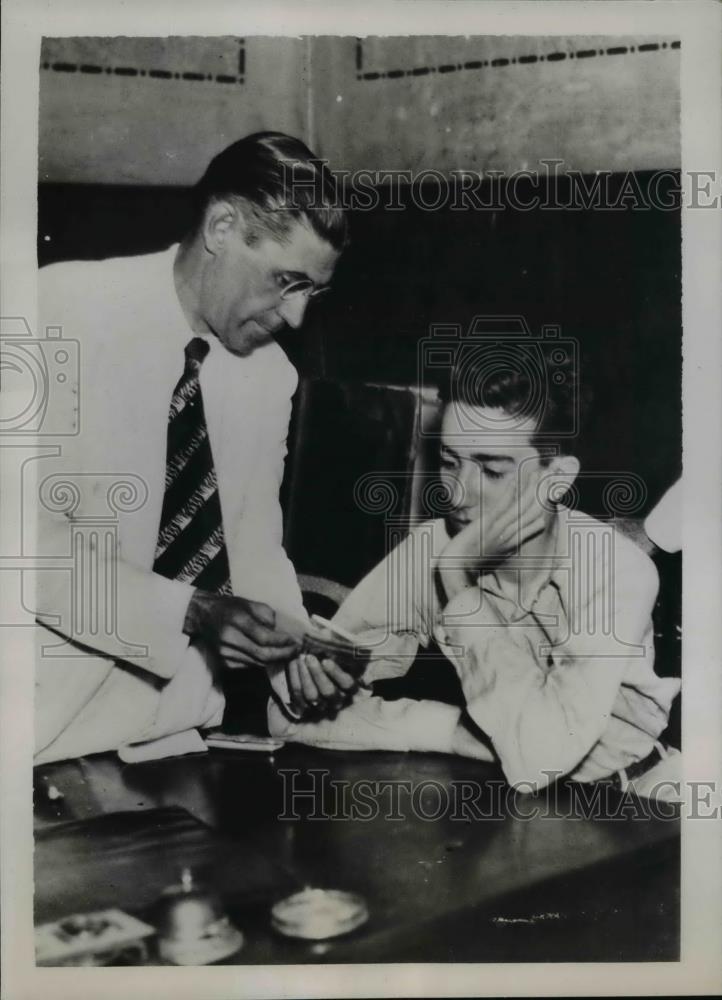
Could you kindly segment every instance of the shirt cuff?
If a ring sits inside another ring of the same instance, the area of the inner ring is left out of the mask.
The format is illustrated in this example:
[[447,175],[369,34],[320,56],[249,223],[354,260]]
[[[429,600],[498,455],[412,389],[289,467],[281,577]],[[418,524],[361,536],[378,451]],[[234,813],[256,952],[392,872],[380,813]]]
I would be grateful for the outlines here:
[[135,763],[192,753],[207,752],[207,746],[196,729],[191,729],[181,733],[173,734],[145,742],[121,746],[118,750],[118,756],[124,763]]

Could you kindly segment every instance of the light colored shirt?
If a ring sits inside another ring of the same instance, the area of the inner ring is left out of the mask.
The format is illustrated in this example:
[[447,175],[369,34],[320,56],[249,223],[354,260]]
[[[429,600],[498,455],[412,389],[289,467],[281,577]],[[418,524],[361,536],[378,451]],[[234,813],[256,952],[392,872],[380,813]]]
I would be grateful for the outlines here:
[[[164,488],[169,401],[185,364],[184,347],[193,336],[175,293],[173,267],[177,246],[160,253],[95,262],[69,262],[44,268],[39,275],[41,328],[62,326],[63,341],[78,341],[79,368],[71,389],[77,400],[64,425],[44,428],[45,454],[35,463],[39,496],[38,555],[57,566],[39,573],[36,596],[37,618],[51,629],[38,627],[39,656],[36,665],[36,745],[38,762],[122,747],[189,732],[186,748],[199,749],[194,727],[219,723],[224,702],[220,686],[200,652],[182,630],[193,587],[152,573]],[[305,618],[296,575],[282,547],[282,517],[279,498],[292,396],[297,383],[296,372],[277,343],[260,347],[247,357],[233,356],[213,335],[207,338],[211,347],[201,369],[200,382],[217,479],[234,594],[266,603],[295,617]]]
[[[552,557],[518,571],[516,583],[487,572],[442,607],[434,575],[449,537],[442,519],[419,524],[351,593],[333,620],[377,646],[365,676],[371,680],[403,674],[432,635],[458,672],[469,716],[488,737],[509,783],[519,786],[528,783],[540,787],[564,774],[581,781],[596,780],[647,756],[666,725],[672,701],[680,687],[679,679],[658,677],[654,671],[652,612],[658,587],[655,565],[639,548],[607,525],[577,511],[557,510]],[[403,699],[387,702],[364,691],[333,720],[299,724],[285,720],[274,705],[268,709],[273,732],[287,739],[330,747],[450,751],[461,710],[441,703]]]
[[682,481],[680,478],[668,489],[647,517],[644,524],[646,532],[651,541],[661,549],[670,553],[679,552],[682,548]]

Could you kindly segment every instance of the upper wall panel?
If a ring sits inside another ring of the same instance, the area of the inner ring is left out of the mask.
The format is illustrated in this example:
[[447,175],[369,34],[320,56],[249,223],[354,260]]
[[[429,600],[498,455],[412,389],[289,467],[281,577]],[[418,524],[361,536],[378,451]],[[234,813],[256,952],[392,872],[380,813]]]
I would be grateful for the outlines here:
[[565,168],[582,171],[678,168],[680,164],[679,51],[674,39],[639,38],[487,36],[483,37],[320,39],[313,46],[313,80],[329,82],[314,89],[314,116],[320,150],[332,161],[350,169],[379,169],[500,170],[506,173],[537,167],[541,159],[562,159]]
[[179,38],[158,39],[120,38],[44,39],[41,52],[39,166],[40,180],[85,183],[188,185],[197,181],[211,157],[237,138],[257,130],[274,129],[308,138],[308,113],[307,88],[309,41],[296,38]]
[[285,130],[302,138],[339,169],[502,170],[536,169],[542,159],[563,160],[564,168],[583,171],[679,168],[679,45],[673,38],[642,38],[482,36],[468,37],[421,36],[396,38],[230,38],[45,38],[41,54],[39,165],[41,180],[87,183],[187,185],[197,180],[211,156],[237,137],[261,129]]

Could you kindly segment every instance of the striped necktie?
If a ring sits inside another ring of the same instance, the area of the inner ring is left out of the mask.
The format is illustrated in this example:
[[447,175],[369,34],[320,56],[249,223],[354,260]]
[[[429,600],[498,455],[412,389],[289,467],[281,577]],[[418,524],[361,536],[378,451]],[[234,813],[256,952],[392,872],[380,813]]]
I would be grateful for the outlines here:
[[217,481],[206,423],[199,379],[200,367],[209,350],[209,344],[204,339],[196,337],[187,344],[185,350],[186,362],[184,371],[173,393],[169,410],[166,461],[165,490],[153,571],[168,578],[190,583],[204,590],[224,594],[232,594],[228,557],[224,535]]

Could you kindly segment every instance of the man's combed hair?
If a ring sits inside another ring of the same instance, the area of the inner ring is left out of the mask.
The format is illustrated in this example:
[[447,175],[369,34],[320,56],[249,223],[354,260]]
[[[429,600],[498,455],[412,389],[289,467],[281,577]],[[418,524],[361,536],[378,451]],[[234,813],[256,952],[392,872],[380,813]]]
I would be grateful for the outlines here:
[[259,132],[248,136],[232,144],[215,157],[194,189],[195,225],[200,225],[207,207],[215,200],[227,199],[236,202],[243,213],[249,228],[248,241],[254,243],[264,234],[283,242],[295,221],[307,221],[317,235],[337,250],[342,250],[347,241],[347,222],[334,177],[326,163],[318,158],[298,139],[278,132]]
[[[488,346],[477,341],[461,351],[455,365],[447,374],[440,387],[440,395],[444,403],[501,410],[511,417],[517,417],[520,423],[531,417],[536,421],[536,429],[529,440],[546,462],[555,454],[569,454],[577,451],[577,439],[587,414],[591,399],[590,391],[581,383],[573,360],[557,347],[516,341],[506,344],[491,342]],[[505,433],[514,430],[513,425],[504,429]]]

